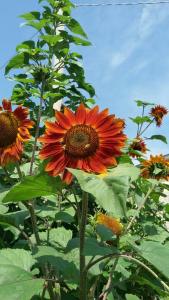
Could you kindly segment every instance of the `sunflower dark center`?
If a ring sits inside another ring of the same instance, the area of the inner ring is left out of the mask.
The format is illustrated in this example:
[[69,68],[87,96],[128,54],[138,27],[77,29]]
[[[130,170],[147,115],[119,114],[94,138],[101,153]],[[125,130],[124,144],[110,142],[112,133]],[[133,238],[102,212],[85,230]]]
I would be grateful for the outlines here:
[[13,115],[12,113],[8,112],[4,112],[0,113],[0,147],[6,147],[10,145],[14,142],[15,142],[17,136],[18,130],[18,124],[17,120]]
[[137,142],[133,145],[133,150],[136,150],[141,151],[142,150],[142,146],[141,143]]
[[75,126],[74,126],[69,130],[65,136],[63,143],[65,147],[65,151],[70,155],[76,158],[84,158],[89,156],[95,153],[99,145],[99,141],[97,132],[91,127],[86,125],[77,125]]

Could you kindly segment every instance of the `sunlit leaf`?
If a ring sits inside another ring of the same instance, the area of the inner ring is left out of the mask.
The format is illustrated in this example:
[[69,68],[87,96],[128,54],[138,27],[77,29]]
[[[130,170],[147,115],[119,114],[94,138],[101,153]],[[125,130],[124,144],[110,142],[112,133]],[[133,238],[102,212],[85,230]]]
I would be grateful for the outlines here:
[[63,186],[63,184],[60,178],[61,177],[51,177],[45,174],[39,174],[41,175],[29,176],[25,176],[21,182],[12,187],[10,191],[6,194],[2,202],[4,203],[7,202],[16,202],[20,201],[29,200],[36,197],[52,195],[52,194],[56,194],[56,191],[61,189]]
[[19,300],[23,299],[26,300],[30,300],[33,296],[38,295],[42,292],[43,288],[44,280],[42,279],[37,279],[33,277],[31,273],[27,272],[23,269],[16,266],[10,265],[1,265],[0,270],[0,299],[11,300]]

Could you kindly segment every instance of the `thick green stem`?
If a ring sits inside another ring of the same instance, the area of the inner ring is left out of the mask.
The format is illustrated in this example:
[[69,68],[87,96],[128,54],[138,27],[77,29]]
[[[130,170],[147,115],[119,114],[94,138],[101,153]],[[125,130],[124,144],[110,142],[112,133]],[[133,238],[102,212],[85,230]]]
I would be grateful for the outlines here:
[[[40,240],[38,231],[37,220],[34,207],[34,203],[33,200],[28,202],[26,202],[24,203],[29,212],[31,219],[32,226],[33,232],[35,236],[36,242],[39,246],[40,242]],[[16,163],[16,167],[20,180],[22,180],[22,177],[23,179],[22,173],[20,169],[19,163]]]
[[133,216],[131,220],[126,228],[125,232],[123,233],[127,233],[135,221],[141,210],[144,206],[146,202],[149,197],[155,186],[156,185],[152,185],[152,187],[148,190],[147,194],[146,194],[144,199],[140,206],[139,206],[137,210],[137,214]]
[[80,298],[78,299],[83,300],[87,300],[87,273],[85,269],[85,256],[83,252],[84,252],[85,236],[85,229],[87,220],[88,204],[88,195],[85,191],[83,194],[82,201],[82,207],[80,227]]
[[37,144],[38,139],[39,135],[39,129],[41,118],[42,112],[43,96],[43,86],[42,84],[42,88],[40,101],[38,114],[37,123],[35,134],[35,138],[33,148],[31,160],[30,165],[30,175],[34,174],[33,173],[33,166],[35,159],[35,155]]
[[29,211],[31,218],[31,220],[33,232],[34,233],[37,245],[41,244],[40,243],[39,230],[38,232],[37,220],[35,212],[34,203],[33,201],[29,201],[29,204],[28,202],[27,207]]

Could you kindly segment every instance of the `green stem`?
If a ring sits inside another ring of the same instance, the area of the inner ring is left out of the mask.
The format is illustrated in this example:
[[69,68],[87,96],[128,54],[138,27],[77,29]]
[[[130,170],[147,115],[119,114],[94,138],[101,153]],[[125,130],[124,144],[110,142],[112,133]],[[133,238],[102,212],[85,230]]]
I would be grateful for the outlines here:
[[93,266],[97,263],[102,261],[103,260],[107,258],[120,258],[120,257],[125,259],[126,260],[134,262],[142,267],[146,270],[160,282],[163,286],[166,291],[169,292],[169,287],[164,281],[160,279],[158,275],[151,269],[149,267],[139,260],[129,255],[125,254],[109,254],[107,255],[106,255],[97,259],[86,267],[86,271],[87,271]]
[[149,124],[142,130],[142,133],[140,130],[139,135],[140,137],[149,127],[154,121],[154,117]]
[[155,186],[156,185],[152,185],[152,186],[148,191],[143,201],[140,206],[139,206],[137,210],[137,214],[133,216],[131,220],[126,228],[127,229],[123,232],[126,233],[127,233],[135,221],[141,210],[144,206],[149,196],[153,190]]
[[83,252],[84,252],[85,236],[85,229],[87,220],[88,204],[88,194],[85,192],[83,192],[82,203],[81,221],[80,224],[80,298],[78,299],[83,300],[87,300],[87,273],[85,269],[85,256]]
[[28,205],[26,202],[26,205],[29,211],[31,218],[31,220],[33,232],[34,233],[37,245],[41,244],[40,243],[39,231],[38,229],[37,222],[37,218],[35,213],[34,202],[35,201],[29,201]]
[[121,257],[127,260],[132,261],[141,266],[156,278],[163,286],[166,291],[169,292],[169,287],[164,281],[160,279],[158,275],[151,269],[149,267],[139,260],[131,256],[125,255],[118,255]]
[[21,181],[23,178],[22,173],[20,167],[20,166],[18,162],[16,162],[16,167],[19,178]]
[[35,134],[35,138],[33,148],[32,155],[30,163],[30,175],[34,174],[33,173],[33,166],[35,159],[35,155],[37,144],[37,142],[39,135],[40,124],[42,112],[43,97],[44,87],[44,82],[42,79],[41,91],[40,100],[38,114],[36,127]]
[[77,209],[76,212],[77,214],[78,224],[80,224],[80,217],[81,215],[79,203],[77,198],[75,189],[73,187],[72,189],[73,193],[76,205]]
[[[34,235],[35,235],[36,242],[39,246],[40,242],[40,239],[38,231],[37,220],[34,207],[34,202],[33,200],[28,202],[24,202],[24,204],[28,210],[31,218],[32,227]],[[22,173],[20,169],[19,163],[16,163],[16,167],[20,180],[22,180],[23,176],[22,177]]]
[[[143,123],[141,123],[140,127],[138,123],[138,127],[137,136],[141,136],[140,135],[143,125]],[[144,117],[144,113],[145,107],[143,104],[142,113],[141,117],[143,118]]]
[[48,281],[48,291],[50,296],[50,300],[57,300],[57,296],[54,291],[53,288],[53,282],[49,281]]
[[118,263],[119,258],[118,256],[115,260],[115,261],[109,275],[108,281],[107,282],[105,291],[104,291],[101,299],[106,300],[107,298],[107,297],[111,291],[112,289],[112,277]]

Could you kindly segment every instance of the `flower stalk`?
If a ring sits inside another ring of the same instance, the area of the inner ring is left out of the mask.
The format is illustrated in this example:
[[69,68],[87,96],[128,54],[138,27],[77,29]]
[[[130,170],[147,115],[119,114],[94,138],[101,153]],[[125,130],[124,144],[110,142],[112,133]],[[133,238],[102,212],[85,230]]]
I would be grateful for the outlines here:
[[85,257],[84,253],[85,237],[85,230],[87,221],[88,203],[88,193],[84,192],[83,191],[82,204],[82,212],[80,226],[80,297],[79,299],[83,300],[87,300],[87,273],[85,269]]
[[[37,220],[34,207],[34,203],[33,201],[29,201],[28,203],[26,202],[24,203],[29,212],[31,220],[33,233],[34,233],[36,242],[38,246],[40,243],[40,239],[39,235],[38,230]],[[18,161],[16,164],[16,168],[18,173],[19,179],[22,180],[22,174]]]

